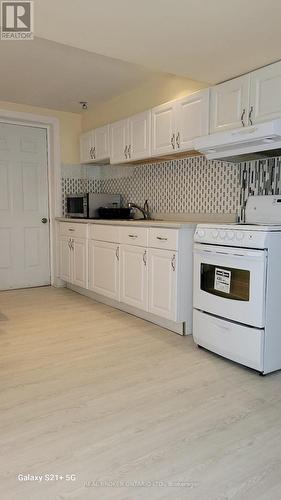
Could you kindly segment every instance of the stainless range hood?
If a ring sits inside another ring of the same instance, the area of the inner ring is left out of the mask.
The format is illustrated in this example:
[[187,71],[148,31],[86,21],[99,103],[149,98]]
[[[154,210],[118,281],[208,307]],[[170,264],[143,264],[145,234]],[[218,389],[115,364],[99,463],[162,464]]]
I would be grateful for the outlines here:
[[247,161],[255,159],[262,159],[277,156],[281,156],[281,119],[266,122],[243,128],[221,132],[198,138],[194,140],[194,149],[204,154],[208,160],[217,159],[224,161],[235,162]]

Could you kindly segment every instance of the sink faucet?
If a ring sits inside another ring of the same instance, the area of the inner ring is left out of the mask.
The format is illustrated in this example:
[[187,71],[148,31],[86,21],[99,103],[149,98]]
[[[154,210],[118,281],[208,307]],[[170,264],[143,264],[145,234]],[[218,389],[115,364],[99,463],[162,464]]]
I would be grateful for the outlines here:
[[144,204],[143,208],[139,206],[136,204],[132,203],[128,203],[128,208],[135,208],[139,210],[143,215],[143,218],[147,220],[149,220],[151,219],[151,215],[149,209],[148,200],[146,200]]

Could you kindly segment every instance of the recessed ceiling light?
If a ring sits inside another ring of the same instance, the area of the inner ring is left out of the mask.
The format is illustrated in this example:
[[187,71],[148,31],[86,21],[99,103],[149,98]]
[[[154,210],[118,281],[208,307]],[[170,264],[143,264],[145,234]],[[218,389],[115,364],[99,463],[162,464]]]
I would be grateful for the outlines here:
[[86,101],[79,101],[80,106],[81,104],[82,110],[87,110],[88,108],[88,102]]

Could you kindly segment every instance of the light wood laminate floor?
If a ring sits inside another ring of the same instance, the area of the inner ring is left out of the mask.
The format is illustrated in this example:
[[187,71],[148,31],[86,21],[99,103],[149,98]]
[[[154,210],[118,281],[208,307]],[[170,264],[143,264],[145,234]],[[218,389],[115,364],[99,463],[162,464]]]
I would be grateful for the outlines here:
[[[40,288],[0,293],[0,308],[1,458],[0,499],[5,500],[61,500],[65,499],[132,500],[136,499],[195,500],[279,500],[281,496],[281,372],[263,378],[251,371],[197,348],[190,337],[182,337],[139,319],[95,302],[66,289]],[[76,481],[20,481],[17,474],[34,475],[56,474],[64,478],[66,474],[76,474]],[[106,488],[96,481],[108,481]]]

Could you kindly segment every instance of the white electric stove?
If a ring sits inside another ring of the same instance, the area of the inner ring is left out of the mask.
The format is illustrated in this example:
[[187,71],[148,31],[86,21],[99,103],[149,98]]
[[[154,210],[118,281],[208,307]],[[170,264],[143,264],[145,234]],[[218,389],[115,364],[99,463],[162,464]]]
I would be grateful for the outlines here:
[[199,224],[194,235],[194,257],[193,332],[194,339],[197,344],[225,357],[266,374],[281,368],[281,196],[251,196],[247,203],[245,213],[245,224]]

